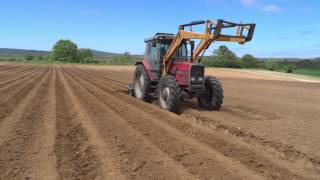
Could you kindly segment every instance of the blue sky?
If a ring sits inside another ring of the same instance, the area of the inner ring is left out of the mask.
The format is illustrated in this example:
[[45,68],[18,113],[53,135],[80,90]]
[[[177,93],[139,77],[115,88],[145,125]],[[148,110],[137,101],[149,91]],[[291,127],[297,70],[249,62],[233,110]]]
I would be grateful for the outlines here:
[[[119,53],[126,51],[136,54],[143,54],[145,46],[143,39],[151,36],[157,32],[168,32],[175,33],[179,24],[202,19],[216,19],[220,18],[231,21],[255,22],[257,26],[253,41],[244,45],[224,43],[240,56],[246,53],[250,53],[258,57],[320,57],[320,0],[314,0],[197,0],[165,0],[159,1],[145,0],[129,1],[121,0],[115,1],[103,0],[79,1],[65,0],[20,0],[0,0],[0,17],[1,21],[0,34],[0,48],[16,48],[46,50],[50,50],[55,42],[60,39],[70,39],[77,43],[79,47]],[[207,52],[211,53],[213,49],[222,43],[213,44]]]

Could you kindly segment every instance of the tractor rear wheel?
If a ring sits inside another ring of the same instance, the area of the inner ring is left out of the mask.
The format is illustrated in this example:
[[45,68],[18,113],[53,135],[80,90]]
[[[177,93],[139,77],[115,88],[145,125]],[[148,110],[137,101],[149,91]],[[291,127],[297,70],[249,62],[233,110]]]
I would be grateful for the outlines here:
[[178,113],[180,109],[180,105],[182,101],[181,93],[181,89],[179,85],[176,82],[176,80],[174,76],[170,75],[167,75],[162,77],[158,85],[158,100],[161,108],[168,110],[175,113]]
[[136,69],[134,75],[134,85],[133,83],[134,93],[135,97],[144,101],[148,101],[150,100],[149,91],[150,82],[151,82],[143,65],[142,64],[138,64],[136,67]]
[[220,82],[217,78],[210,76],[206,76],[205,79],[204,84],[207,92],[206,95],[201,95],[203,96],[198,97],[198,103],[200,107],[210,110],[214,110],[218,111],[221,107],[223,102],[224,95],[223,94],[223,90]]

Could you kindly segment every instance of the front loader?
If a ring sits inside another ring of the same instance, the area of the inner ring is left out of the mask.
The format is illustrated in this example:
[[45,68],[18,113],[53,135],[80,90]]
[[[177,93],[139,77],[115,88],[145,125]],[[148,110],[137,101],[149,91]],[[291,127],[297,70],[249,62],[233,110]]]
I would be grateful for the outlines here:
[[[146,49],[143,61],[136,63],[136,67],[133,78],[134,80],[133,84],[129,86],[129,93],[137,98],[148,102],[153,99],[157,98],[161,108],[174,112],[179,112],[183,98],[197,98],[200,107],[210,110],[219,110],[222,105],[224,96],[222,86],[220,82],[216,77],[210,76],[205,76],[204,66],[200,64],[202,55],[209,46],[216,41],[236,42],[240,44],[243,44],[251,40],[254,34],[255,24],[247,24],[230,22],[219,19],[220,20],[195,21],[188,24],[179,25],[179,30],[176,35],[167,33],[156,33],[154,37],[145,39]],[[192,26],[204,25],[204,33],[192,32]],[[236,32],[231,35],[224,34],[224,31],[230,32],[233,28]],[[197,46],[195,46],[195,40],[198,40]],[[189,31],[185,30],[189,27]]]

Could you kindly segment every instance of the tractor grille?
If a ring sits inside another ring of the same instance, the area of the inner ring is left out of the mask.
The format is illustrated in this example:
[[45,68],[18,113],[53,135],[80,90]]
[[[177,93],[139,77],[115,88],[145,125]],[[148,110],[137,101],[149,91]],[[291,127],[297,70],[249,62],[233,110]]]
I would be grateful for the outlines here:
[[196,64],[198,65],[193,65],[191,66],[190,75],[190,85],[203,85],[204,77],[204,66],[202,65],[200,65]]

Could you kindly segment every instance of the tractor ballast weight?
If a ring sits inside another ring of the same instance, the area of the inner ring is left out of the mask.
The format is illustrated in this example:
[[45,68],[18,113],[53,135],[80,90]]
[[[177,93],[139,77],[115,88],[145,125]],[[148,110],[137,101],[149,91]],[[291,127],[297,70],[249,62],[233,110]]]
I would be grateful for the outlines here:
[[[167,33],[156,33],[154,37],[145,39],[146,49],[143,61],[136,63],[136,69],[134,73],[134,83],[128,89],[129,94],[147,102],[154,98],[158,98],[159,105],[164,109],[174,112],[179,112],[181,103],[184,98],[197,98],[199,106],[211,110],[219,110],[223,102],[223,91],[222,86],[219,80],[212,76],[205,76],[205,71],[204,66],[200,63],[202,55],[209,46],[216,41],[236,42],[242,44],[252,40],[255,24],[246,24],[229,22],[220,19],[218,20],[196,21],[186,24],[179,25],[179,30],[176,35]],[[192,32],[192,26],[205,24],[204,33]],[[236,28],[236,34],[224,34],[223,31],[228,28]],[[196,47],[194,39],[200,40]],[[184,30],[189,27],[190,31]]]

